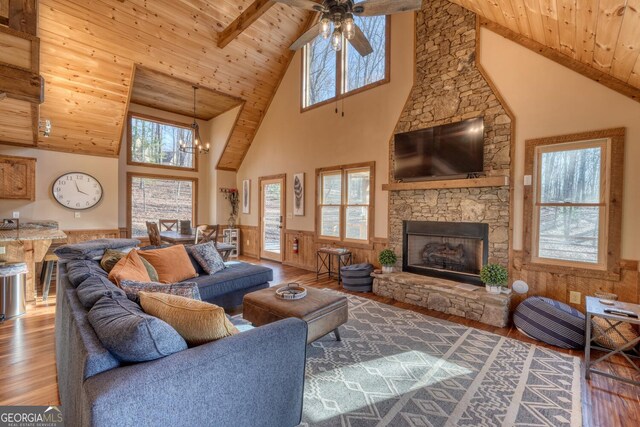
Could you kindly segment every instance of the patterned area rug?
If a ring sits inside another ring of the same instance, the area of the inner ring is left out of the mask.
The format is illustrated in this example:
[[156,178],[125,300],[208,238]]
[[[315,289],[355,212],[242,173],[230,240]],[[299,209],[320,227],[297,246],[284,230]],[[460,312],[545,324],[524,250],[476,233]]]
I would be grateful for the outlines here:
[[581,426],[581,379],[579,359],[533,345],[400,309],[356,296],[349,296],[349,322],[341,328],[342,342],[337,342],[331,333],[308,347],[303,417],[303,426],[474,426]]

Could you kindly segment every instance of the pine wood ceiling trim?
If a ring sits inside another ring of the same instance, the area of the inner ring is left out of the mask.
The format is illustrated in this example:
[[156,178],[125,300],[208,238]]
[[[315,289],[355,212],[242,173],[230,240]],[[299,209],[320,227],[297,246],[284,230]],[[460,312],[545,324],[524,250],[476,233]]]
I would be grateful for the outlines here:
[[480,22],[482,26],[543,56],[555,62],[581,74],[619,93],[629,97],[634,100],[640,102],[640,88],[636,87],[617,79],[609,74],[563,54],[558,50],[549,47],[510,30],[500,25],[482,18]]
[[273,6],[275,2],[271,0],[256,0],[243,12],[226,28],[219,34],[218,41],[218,47],[223,48],[226,46],[257,20]]
[[474,12],[484,20],[482,25],[520,44],[633,99],[640,101],[638,94],[640,87],[640,0],[449,0]]

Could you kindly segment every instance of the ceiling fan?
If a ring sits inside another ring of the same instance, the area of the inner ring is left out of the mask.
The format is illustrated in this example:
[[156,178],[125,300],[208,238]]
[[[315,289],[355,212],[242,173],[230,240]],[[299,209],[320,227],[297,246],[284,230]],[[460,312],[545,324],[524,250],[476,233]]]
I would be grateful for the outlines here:
[[354,23],[354,16],[367,17],[385,15],[417,10],[421,8],[422,0],[367,0],[357,3],[352,0],[323,0],[322,4],[311,0],[275,0],[276,2],[321,13],[321,18],[319,22],[306,32],[290,46],[290,50],[298,50],[315,39],[319,35],[326,39],[331,37],[330,44],[335,51],[339,51],[342,47],[343,36],[363,57],[373,53],[373,48],[362,30]]

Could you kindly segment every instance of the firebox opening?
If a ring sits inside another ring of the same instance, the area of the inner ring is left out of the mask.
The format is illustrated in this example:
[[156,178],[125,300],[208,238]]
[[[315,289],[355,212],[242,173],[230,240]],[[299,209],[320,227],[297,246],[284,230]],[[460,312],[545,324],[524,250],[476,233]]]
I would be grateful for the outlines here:
[[403,252],[403,271],[411,272],[424,275],[445,278],[462,282],[480,285],[479,272],[483,265],[487,262],[488,254],[488,225],[479,223],[436,222],[431,221],[404,221]]

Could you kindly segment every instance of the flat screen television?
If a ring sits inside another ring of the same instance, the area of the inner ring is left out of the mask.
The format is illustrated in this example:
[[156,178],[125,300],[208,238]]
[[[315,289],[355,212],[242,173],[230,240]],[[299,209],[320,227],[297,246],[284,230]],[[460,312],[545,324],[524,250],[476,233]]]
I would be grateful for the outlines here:
[[422,180],[437,177],[451,177],[483,172],[484,142],[484,125],[483,118],[479,117],[458,122],[420,130],[397,134],[395,136],[395,149],[394,176],[397,181],[411,181]]

